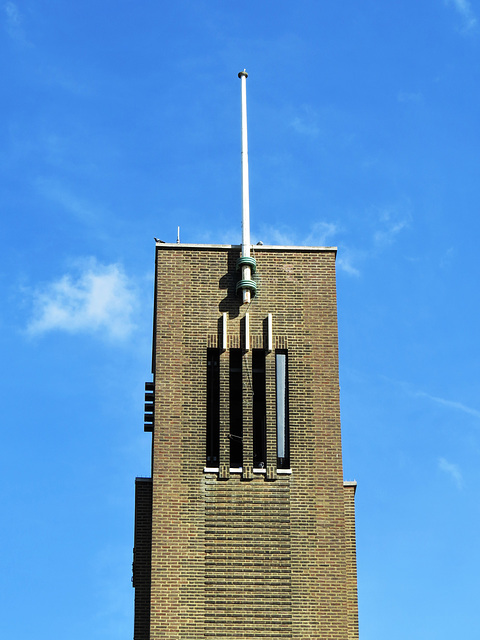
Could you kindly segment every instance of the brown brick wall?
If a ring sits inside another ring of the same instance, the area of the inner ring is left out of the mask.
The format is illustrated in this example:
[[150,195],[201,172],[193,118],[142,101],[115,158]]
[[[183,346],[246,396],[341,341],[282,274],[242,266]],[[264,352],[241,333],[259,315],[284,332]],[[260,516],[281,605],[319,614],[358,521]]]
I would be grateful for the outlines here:
[[150,594],[151,560],[152,524],[152,480],[147,478],[137,478],[135,484],[135,517],[133,570],[132,583],[135,589],[134,640],[149,640],[150,622]]
[[276,482],[265,483],[264,479],[258,476],[251,482],[242,481],[240,475],[235,475],[227,482],[218,481],[216,477],[207,475],[204,481],[206,507],[205,520],[205,602],[204,633],[206,638],[230,640],[237,638],[291,638],[290,530],[290,485],[285,478]]
[[[155,354],[155,422],[153,446],[153,523],[150,638],[154,639],[241,638],[289,638],[297,640],[349,640],[355,638],[352,622],[356,605],[352,599],[351,524],[347,535],[341,456],[334,250],[303,250],[263,248],[256,251],[258,292],[250,305],[241,305],[236,292],[238,248],[192,247],[185,245],[161,245],[157,247]],[[251,351],[244,353],[244,477],[229,472],[228,350],[220,356],[220,466],[226,478],[204,473],[206,430],[206,348],[217,346],[222,312],[228,313],[228,348],[243,347],[245,312],[249,313],[252,348],[265,348],[266,314],[273,313],[274,345],[288,350],[290,417],[291,475],[276,475],[275,352],[266,355],[267,419],[267,466],[273,467],[273,475],[252,474],[252,428]],[[347,519],[353,518],[353,501]]]
[[348,640],[356,640],[359,638],[358,615],[357,577],[356,554],[355,515],[355,505],[354,501],[356,485],[350,484],[344,487],[345,491],[345,526],[346,548],[347,582],[347,598]]

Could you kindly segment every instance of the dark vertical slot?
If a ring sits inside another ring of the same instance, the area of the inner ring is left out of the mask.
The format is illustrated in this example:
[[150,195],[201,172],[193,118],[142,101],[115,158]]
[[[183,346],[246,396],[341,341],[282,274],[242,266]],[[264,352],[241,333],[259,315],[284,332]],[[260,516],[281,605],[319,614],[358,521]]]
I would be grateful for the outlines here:
[[218,467],[219,463],[219,426],[220,404],[219,365],[219,349],[207,349],[207,432],[206,465],[210,467]]
[[230,467],[241,467],[243,456],[243,409],[242,386],[242,349],[230,349],[230,369],[229,373],[230,391],[230,431],[229,435],[230,439]]
[[278,468],[290,468],[289,428],[288,383],[288,372],[287,351],[276,351],[276,408],[277,430],[277,464]]
[[260,349],[254,349],[252,353],[252,375],[253,397],[253,465],[257,468],[265,468],[266,462],[266,385],[265,362],[265,351]]

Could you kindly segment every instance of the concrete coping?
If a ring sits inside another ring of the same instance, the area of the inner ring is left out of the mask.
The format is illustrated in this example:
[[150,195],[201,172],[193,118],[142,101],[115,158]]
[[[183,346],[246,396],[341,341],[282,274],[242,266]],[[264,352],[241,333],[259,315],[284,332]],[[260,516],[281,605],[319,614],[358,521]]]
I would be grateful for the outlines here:
[[[225,250],[236,249],[241,250],[241,245],[227,244],[212,244],[176,243],[156,242],[156,247],[160,249],[172,249],[179,250],[183,249],[212,250]],[[251,245],[251,250],[260,252],[265,250],[272,251],[286,251],[309,252],[316,252],[320,251],[331,252],[337,252],[337,247],[335,246],[328,247],[324,246],[296,246],[274,245],[267,245]]]
[[344,481],[343,484],[344,487],[353,487],[354,489],[354,494],[356,493],[357,485],[357,481],[355,480],[351,481]]

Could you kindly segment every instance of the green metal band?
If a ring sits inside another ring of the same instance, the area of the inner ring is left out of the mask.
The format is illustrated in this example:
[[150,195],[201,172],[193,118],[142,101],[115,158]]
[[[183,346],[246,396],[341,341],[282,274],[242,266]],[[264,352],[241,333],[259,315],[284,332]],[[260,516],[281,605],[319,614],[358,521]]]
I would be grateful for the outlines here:
[[236,263],[237,270],[241,268],[243,266],[249,266],[254,274],[256,271],[256,259],[253,257],[247,256],[243,256],[238,259]]
[[238,282],[236,286],[236,290],[237,292],[242,289],[250,289],[253,296],[254,295],[255,295],[257,289],[257,285],[255,281],[253,280],[247,279],[243,279]]

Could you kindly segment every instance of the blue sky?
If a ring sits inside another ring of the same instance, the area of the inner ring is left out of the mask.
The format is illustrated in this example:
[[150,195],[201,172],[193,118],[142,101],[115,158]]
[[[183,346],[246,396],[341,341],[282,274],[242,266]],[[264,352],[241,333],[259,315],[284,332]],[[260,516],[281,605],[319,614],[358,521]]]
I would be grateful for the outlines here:
[[0,636],[7,638],[131,639],[134,592],[130,583],[133,537],[134,476],[149,474],[149,435],[143,433],[143,384],[149,377],[155,236],[174,242],[179,224],[182,242],[239,242],[241,213],[240,156],[240,69],[247,69],[252,240],[266,243],[338,245],[337,280],[345,479],[357,479],[357,541],[361,640],[477,638],[480,510],[476,487],[480,451],[478,245],[480,180],[479,89],[480,1],[472,0],[416,0],[319,2],[129,1],[1,0],[0,203],[1,208],[0,339],[2,362],[2,445],[0,451],[3,569],[0,580]]

